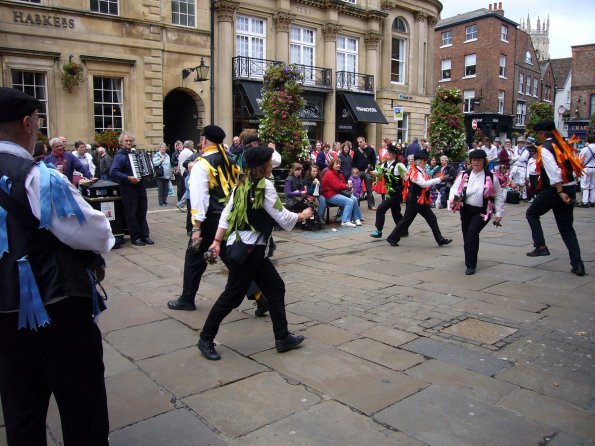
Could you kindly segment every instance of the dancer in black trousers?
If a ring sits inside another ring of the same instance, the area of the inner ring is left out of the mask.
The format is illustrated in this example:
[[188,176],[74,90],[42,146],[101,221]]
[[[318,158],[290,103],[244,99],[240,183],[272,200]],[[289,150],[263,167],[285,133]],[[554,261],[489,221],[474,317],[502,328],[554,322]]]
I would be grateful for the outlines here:
[[574,156],[572,149],[562,138],[555,128],[555,123],[551,120],[542,120],[537,123],[534,128],[542,145],[537,148],[537,167],[540,177],[537,188],[539,192],[526,212],[526,217],[531,229],[533,241],[535,249],[526,255],[532,257],[549,255],[540,221],[540,217],[549,211],[553,211],[557,226],[561,236],[569,252],[572,273],[581,276],[585,276],[585,269],[581,257],[580,248],[573,225],[573,204],[576,194],[576,183],[573,173],[579,178],[582,172],[582,165]]
[[289,211],[283,207],[275,190],[273,183],[267,180],[272,171],[272,149],[267,147],[256,147],[245,152],[245,160],[248,170],[233,193],[222,214],[214,241],[210,248],[214,255],[220,255],[222,239],[227,236],[226,250],[229,275],[225,289],[213,306],[203,327],[198,344],[199,351],[209,360],[219,360],[221,357],[215,349],[214,341],[221,323],[228,314],[241,303],[253,280],[267,297],[277,352],[283,352],[295,348],[304,340],[303,336],[289,333],[285,310],[285,285],[271,261],[265,254],[275,221],[285,230],[291,230],[297,222],[305,221],[313,215],[312,209],[308,208],[297,214]]
[[449,202],[451,210],[460,210],[465,256],[466,274],[471,275],[475,273],[479,248],[479,234],[488,223],[493,213],[495,213],[494,224],[499,226],[502,218],[504,199],[501,187],[497,179],[494,182],[494,175],[487,169],[488,163],[486,152],[482,149],[476,149],[469,154],[471,169],[460,173],[450,191]]
[[380,165],[374,172],[377,176],[382,175],[387,186],[386,198],[378,207],[376,211],[375,231],[370,236],[374,238],[381,238],[384,225],[386,212],[390,209],[393,220],[397,225],[402,218],[400,207],[402,200],[402,192],[403,190],[402,177],[406,175],[406,168],[404,164],[397,162],[398,151],[394,145],[390,144],[387,147],[387,160]]
[[439,246],[445,245],[451,243],[453,239],[448,239],[443,237],[438,226],[437,219],[430,207],[431,200],[429,195],[431,186],[439,183],[443,180],[441,175],[431,180],[425,170],[425,166],[427,162],[428,156],[425,152],[419,152],[414,155],[415,165],[409,170],[407,183],[403,192],[403,196],[406,201],[406,208],[404,217],[400,220],[387,239],[387,242],[392,246],[397,246],[400,239],[406,232],[418,214],[424,218],[432,230],[435,239]]

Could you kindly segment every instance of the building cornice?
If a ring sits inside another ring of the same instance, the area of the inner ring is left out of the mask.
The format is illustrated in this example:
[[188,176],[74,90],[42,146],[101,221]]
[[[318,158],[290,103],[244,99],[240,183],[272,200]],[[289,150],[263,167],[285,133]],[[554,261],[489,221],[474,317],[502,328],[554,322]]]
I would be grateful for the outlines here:
[[62,54],[59,52],[42,51],[29,49],[12,48],[6,47],[0,47],[0,54],[6,54],[18,56],[29,56],[39,58],[44,58],[48,59],[59,60]]
[[291,24],[296,18],[296,14],[294,14],[283,12],[278,12],[273,15],[273,21],[275,25],[277,31],[284,32],[288,32]]
[[365,34],[364,39],[366,46],[367,49],[376,49],[378,48],[378,44],[383,38],[383,34],[374,32],[370,32]]
[[325,41],[335,41],[336,39],[337,34],[343,29],[343,26],[341,25],[336,24],[332,23],[325,23],[322,27],[322,31],[323,37]]
[[80,59],[83,63],[90,62],[103,62],[113,64],[121,64],[133,66],[136,64],[136,60],[132,59],[113,58],[109,57],[98,56],[88,55],[84,55],[80,54]]
[[220,0],[215,2],[215,7],[217,14],[217,18],[218,22],[232,22],[236,11],[240,8],[240,2],[235,1],[231,0]]
[[366,20],[378,20],[382,21],[388,14],[383,11],[365,9],[342,0],[295,0],[296,3],[314,7],[324,10],[330,9],[335,10],[342,14],[355,17]]

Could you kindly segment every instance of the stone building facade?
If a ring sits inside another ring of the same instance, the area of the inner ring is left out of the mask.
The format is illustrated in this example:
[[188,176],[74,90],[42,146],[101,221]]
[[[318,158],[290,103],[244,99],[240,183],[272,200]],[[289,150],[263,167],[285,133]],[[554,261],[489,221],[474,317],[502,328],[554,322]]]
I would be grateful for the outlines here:
[[568,136],[574,135],[584,141],[586,140],[590,119],[595,111],[595,44],[582,45],[572,46],[572,70],[570,108],[570,118],[566,122],[568,129]]
[[[245,126],[258,126],[258,90],[266,64],[299,62],[304,68],[307,105],[302,118],[311,138],[330,142],[365,135],[377,145],[384,136],[405,141],[425,135],[432,91],[433,28],[443,5],[437,0],[367,0],[263,0],[259,2],[224,0],[215,1],[197,0],[0,0],[0,85],[16,87],[37,95],[44,102],[46,121],[44,131],[49,135],[65,135],[70,142],[78,138],[91,142],[96,131],[125,128],[134,132],[140,146],[153,146],[164,140],[170,144],[177,139],[198,139],[201,128],[212,121],[223,127],[230,136]],[[69,60],[84,67],[84,82],[69,92],[62,88],[59,76]],[[196,73],[183,70],[198,67],[201,60],[210,67],[209,80],[195,82]],[[393,107],[403,106],[404,118],[398,122],[393,119]]]

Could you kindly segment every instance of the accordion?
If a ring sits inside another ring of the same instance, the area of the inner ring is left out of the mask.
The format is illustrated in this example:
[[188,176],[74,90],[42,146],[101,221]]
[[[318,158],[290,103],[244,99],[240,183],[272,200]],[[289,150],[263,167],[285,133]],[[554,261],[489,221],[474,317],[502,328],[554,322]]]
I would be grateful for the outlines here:
[[153,164],[151,155],[146,152],[139,152],[133,151],[128,154],[129,159],[132,169],[134,177],[140,180],[147,181],[154,179],[156,176]]

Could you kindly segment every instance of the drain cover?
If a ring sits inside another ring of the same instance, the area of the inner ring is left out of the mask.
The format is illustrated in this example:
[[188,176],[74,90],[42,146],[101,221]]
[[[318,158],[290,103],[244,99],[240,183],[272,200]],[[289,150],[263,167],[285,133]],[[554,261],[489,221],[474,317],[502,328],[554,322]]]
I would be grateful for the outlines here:
[[483,343],[484,344],[494,344],[503,339],[517,332],[518,329],[476,319],[469,318],[449,326],[441,330],[441,332],[460,337]]

